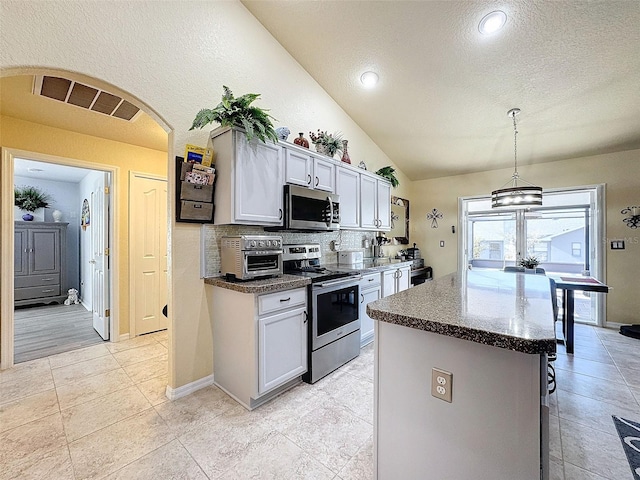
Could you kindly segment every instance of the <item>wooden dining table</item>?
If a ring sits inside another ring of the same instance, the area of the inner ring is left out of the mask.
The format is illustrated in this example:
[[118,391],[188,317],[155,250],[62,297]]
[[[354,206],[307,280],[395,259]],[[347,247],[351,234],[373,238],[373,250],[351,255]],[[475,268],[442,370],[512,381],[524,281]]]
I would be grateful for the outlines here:
[[547,275],[555,280],[557,288],[563,289],[563,332],[565,339],[566,351],[569,355],[574,353],[574,291],[584,291],[606,293],[609,291],[609,286],[590,276],[583,276],[577,275],[573,276],[569,275]]

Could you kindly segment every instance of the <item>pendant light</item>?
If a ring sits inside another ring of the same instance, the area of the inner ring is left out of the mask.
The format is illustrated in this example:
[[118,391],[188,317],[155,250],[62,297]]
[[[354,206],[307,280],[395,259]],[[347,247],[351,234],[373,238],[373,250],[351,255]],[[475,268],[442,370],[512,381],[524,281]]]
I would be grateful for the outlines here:
[[[525,181],[519,177],[517,166],[517,132],[516,117],[520,112],[520,108],[513,108],[507,112],[508,116],[512,117],[514,129],[514,172],[510,181],[508,182],[499,189],[492,191],[492,208],[525,208],[542,205],[542,188]],[[525,185],[518,185],[518,181],[527,184]]]

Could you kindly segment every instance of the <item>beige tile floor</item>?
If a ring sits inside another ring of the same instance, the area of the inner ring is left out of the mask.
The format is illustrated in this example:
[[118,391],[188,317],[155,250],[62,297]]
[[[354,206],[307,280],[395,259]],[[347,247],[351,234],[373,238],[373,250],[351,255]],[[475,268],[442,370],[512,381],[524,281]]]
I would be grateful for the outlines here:
[[[302,384],[250,413],[214,386],[170,403],[164,395],[167,375],[166,333],[157,333],[121,343],[100,345],[25,363],[0,374],[0,479],[185,479],[327,479],[344,480],[372,478],[373,350],[369,345],[358,358],[314,385]],[[551,397],[551,450],[552,480],[633,479],[611,419],[612,413],[640,422],[640,342],[621,336],[614,331],[577,326],[575,356],[563,355],[561,346],[557,362],[558,392]]]

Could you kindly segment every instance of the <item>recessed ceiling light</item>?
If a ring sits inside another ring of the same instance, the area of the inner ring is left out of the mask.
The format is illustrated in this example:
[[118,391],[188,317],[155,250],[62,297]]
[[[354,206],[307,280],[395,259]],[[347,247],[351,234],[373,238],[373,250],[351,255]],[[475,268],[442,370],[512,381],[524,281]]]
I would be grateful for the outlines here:
[[379,78],[378,74],[372,71],[368,71],[364,73],[363,73],[360,78],[361,83],[367,88],[373,88],[378,82]]
[[501,11],[495,11],[490,13],[483,17],[479,24],[479,32],[485,35],[489,35],[494,33],[499,30],[505,25],[507,18],[506,14]]
[[43,171],[43,169],[37,168],[32,168],[34,167],[26,169],[30,172],[39,172]]

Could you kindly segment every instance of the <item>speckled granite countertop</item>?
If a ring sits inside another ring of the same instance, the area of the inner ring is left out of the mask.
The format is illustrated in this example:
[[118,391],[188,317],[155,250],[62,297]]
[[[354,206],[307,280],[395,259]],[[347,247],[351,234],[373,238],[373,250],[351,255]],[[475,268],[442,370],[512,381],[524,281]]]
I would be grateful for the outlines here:
[[367,311],[370,317],[382,321],[530,354],[553,353],[556,348],[555,332],[551,302],[549,280],[547,276],[486,270],[468,270],[463,272],[447,275],[368,304]]
[[269,293],[303,287],[311,283],[310,279],[305,278],[298,276],[285,274],[284,276],[278,277],[240,282],[239,281],[231,282],[226,280],[222,277],[208,277],[204,279],[205,284],[212,285],[244,293],[257,294]]

